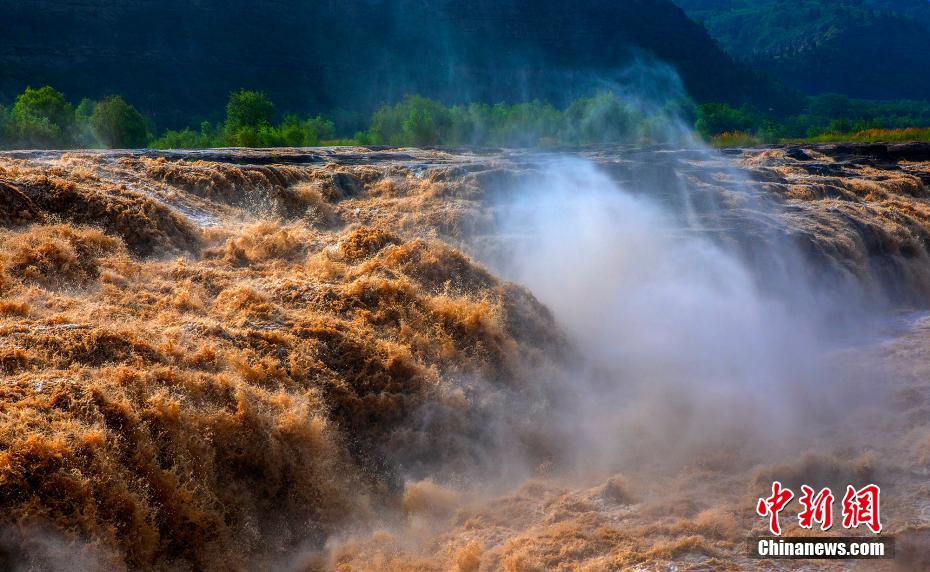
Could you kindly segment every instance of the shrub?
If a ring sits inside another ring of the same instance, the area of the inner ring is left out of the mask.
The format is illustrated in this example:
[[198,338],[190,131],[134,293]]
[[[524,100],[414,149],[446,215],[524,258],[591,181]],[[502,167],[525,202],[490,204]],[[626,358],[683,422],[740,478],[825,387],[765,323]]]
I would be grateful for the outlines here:
[[199,133],[190,129],[186,129],[179,131],[168,130],[163,133],[162,136],[150,142],[150,146],[157,149],[195,149],[222,146],[226,144],[225,139],[217,136],[216,131],[210,123],[205,121],[201,125]]
[[94,135],[106,146],[110,148],[137,148],[146,146],[148,136],[144,118],[134,107],[127,103],[120,96],[110,96],[97,103],[90,117],[90,124]]
[[281,125],[275,129],[274,136],[275,142],[283,146],[306,147],[319,145],[321,141],[335,138],[335,127],[333,122],[319,116],[302,120],[295,115],[287,115]]
[[307,145],[315,145],[336,138],[336,128],[334,122],[318,114],[316,117],[310,118],[304,122],[305,128],[311,139],[308,139]]
[[750,147],[759,145],[763,142],[757,137],[748,132],[726,132],[714,136],[711,140],[712,147],[721,148]]

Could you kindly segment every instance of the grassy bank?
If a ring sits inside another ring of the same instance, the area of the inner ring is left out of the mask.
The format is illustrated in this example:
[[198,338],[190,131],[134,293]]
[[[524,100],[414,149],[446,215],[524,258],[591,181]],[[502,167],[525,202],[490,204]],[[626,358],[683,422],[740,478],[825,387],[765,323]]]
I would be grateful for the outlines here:
[[857,142],[868,143],[891,142],[930,142],[930,128],[904,128],[900,129],[868,129],[851,132],[829,132],[810,137],[798,138],[782,138],[774,140],[766,140],[748,132],[727,132],[712,136],[708,141],[713,147],[718,148],[752,147],[767,144],[808,144],[842,142]]
[[831,132],[808,138],[800,141],[813,143],[846,141],[855,142],[908,142],[919,141],[930,142],[930,128],[905,128],[901,129],[869,129],[853,132],[841,133]]

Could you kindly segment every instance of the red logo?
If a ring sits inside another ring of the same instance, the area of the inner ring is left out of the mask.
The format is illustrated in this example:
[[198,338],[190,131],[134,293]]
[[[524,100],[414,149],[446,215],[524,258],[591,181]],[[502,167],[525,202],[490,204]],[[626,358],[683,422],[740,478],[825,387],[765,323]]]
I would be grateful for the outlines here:
[[[864,524],[873,532],[877,534],[881,532],[882,526],[880,519],[880,489],[878,485],[871,484],[857,490],[852,485],[848,486],[842,501],[842,527],[848,529],[854,529]],[[804,529],[812,529],[817,523],[824,532],[833,527],[833,506],[835,498],[830,488],[826,487],[817,492],[809,485],[801,485],[802,494],[798,500],[802,508],[798,516],[799,526]],[[778,480],[772,483],[772,495],[766,498],[760,498],[757,504],[756,511],[760,516],[769,518],[769,529],[773,535],[781,535],[782,530],[779,521],[780,513],[795,496],[793,491],[783,486]]]
[[824,488],[814,497],[814,489],[806,485],[802,485],[801,489],[803,494],[799,500],[805,509],[798,515],[800,528],[812,529],[814,523],[819,523],[822,531],[829,530],[833,524],[833,508],[834,496],[829,488]]
[[770,519],[769,528],[774,535],[781,535],[781,529],[779,519],[779,514],[795,495],[791,490],[783,488],[780,482],[775,481],[772,486],[772,495],[765,499],[760,498],[758,502],[756,510],[759,515],[764,517],[769,515]]
[[864,524],[877,535],[882,529],[879,512],[880,496],[880,489],[877,485],[871,484],[857,491],[853,486],[847,486],[847,490],[842,502],[843,506],[843,528],[856,528]]

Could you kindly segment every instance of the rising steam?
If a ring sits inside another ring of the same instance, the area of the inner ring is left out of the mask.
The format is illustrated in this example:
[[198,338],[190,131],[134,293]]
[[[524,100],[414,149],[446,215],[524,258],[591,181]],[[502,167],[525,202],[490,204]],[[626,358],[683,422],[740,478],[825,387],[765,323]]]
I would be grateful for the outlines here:
[[[840,331],[835,326],[837,306],[849,310],[843,319],[863,323],[858,298],[838,299],[837,294],[855,289],[837,280],[833,292],[822,292],[803,270],[804,259],[796,244],[782,238],[788,228],[747,237],[721,223],[739,221],[728,208],[705,205],[696,212],[687,187],[668,188],[649,180],[627,183],[637,188],[634,193],[590,161],[575,157],[551,156],[542,158],[540,173],[498,202],[500,253],[488,262],[501,274],[529,288],[551,310],[575,343],[582,360],[558,382],[570,407],[556,413],[572,425],[576,441],[570,448],[582,463],[616,464],[628,455],[659,449],[666,461],[735,440],[777,440],[812,428],[800,422],[807,413],[804,403],[816,402],[833,389],[825,361]],[[741,215],[750,225],[776,212],[777,206],[758,201],[747,194]],[[753,263],[738,244],[755,239],[764,264]]]

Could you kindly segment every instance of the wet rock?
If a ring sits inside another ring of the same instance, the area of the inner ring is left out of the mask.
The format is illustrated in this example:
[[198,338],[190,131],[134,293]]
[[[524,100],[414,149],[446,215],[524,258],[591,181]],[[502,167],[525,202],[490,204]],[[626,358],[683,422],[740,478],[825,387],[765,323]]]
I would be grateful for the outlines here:
[[24,194],[21,190],[14,186],[0,180],[0,225],[7,226],[11,226],[43,221],[46,217],[35,206],[28,196]]

